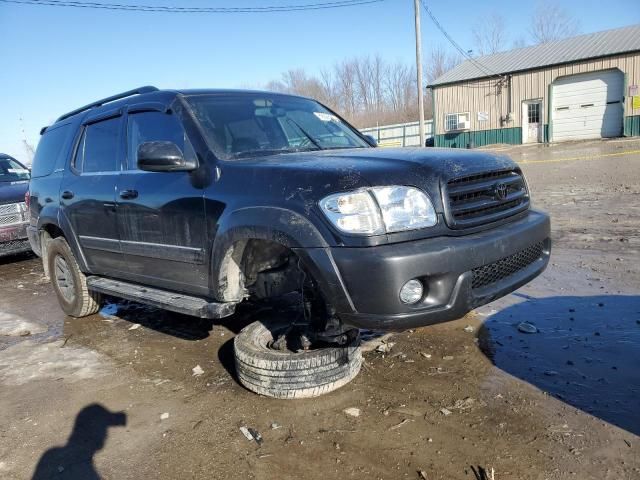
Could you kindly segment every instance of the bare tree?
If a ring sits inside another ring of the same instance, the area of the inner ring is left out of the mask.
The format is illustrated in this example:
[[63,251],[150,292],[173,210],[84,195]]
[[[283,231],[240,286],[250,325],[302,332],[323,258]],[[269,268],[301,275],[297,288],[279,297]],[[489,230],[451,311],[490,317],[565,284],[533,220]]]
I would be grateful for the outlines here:
[[512,43],[511,49],[515,49],[527,47],[528,45],[526,40],[524,37],[520,36],[521,37],[516,38]]
[[475,47],[477,52],[481,55],[487,55],[496,53],[505,49],[507,37],[504,18],[496,12],[490,15],[479,19],[472,30]]
[[[266,88],[270,90],[297,94],[313,97],[338,112],[358,127],[364,127],[385,124],[417,121],[418,115],[415,66],[398,62],[391,64],[378,55],[347,59],[335,64],[330,68],[320,70],[319,75],[311,75],[302,69],[293,69],[283,73],[280,79],[267,83]],[[442,49],[433,52],[427,66],[428,77],[431,81],[458,63],[458,59]],[[431,112],[429,100],[425,100],[426,111]]]
[[429,52],[425,68],[427,80],[429,84],[431,83],[448,71],[458,65],[462,61],[459,55],[450,53],[441,46],[437,46]]
[[531,37],[534,43],[539,44],[561,39],[576,35],[579,31],[579,21],[557,4],[548,0],[539,0],[536,6],[529,31]]

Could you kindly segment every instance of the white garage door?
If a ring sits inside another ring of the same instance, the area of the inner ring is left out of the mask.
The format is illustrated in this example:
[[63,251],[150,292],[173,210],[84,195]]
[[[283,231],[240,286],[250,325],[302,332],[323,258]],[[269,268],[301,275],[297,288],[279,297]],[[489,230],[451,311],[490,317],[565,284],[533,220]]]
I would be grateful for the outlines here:
[[622,136],[623,125],[623,111],[624,75],[618,70],[610,70],[577,75],[563,78],[553,83],[552,92],[552,141],[560,141]]

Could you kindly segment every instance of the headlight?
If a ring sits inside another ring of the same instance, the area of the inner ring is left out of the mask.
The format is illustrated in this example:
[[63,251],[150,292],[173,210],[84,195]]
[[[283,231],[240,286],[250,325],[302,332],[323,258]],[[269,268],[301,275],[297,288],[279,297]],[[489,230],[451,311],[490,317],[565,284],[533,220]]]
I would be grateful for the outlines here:
[[340,230],[352,234],[373,235],[410,230],[434,226],[437,222],[437,217],[432,203],[425,193],[414,187],[398,186],[375,187],[358,191],[331,195],[321,200],[320,205],[322,210],[330,221]]

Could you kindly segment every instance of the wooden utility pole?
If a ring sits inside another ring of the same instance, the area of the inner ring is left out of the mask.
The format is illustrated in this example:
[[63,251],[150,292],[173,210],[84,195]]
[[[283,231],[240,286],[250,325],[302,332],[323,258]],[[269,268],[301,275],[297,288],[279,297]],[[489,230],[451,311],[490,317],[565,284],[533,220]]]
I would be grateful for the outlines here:
[[425,147],[424,107],[423,76],[422,70],[421,35],[420,12],[420,0],[414,0],[415,20],[416,53],[416,65],[417,77],[419,120],[419,126],[420,146]]

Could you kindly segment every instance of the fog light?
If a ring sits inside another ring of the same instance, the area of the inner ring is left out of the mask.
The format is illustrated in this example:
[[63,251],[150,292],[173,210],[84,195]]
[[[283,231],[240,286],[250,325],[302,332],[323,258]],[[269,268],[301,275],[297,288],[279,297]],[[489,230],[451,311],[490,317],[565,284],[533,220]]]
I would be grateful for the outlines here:
[[422,298],[424,289],[422,283],[418,280],[414,279],[407,282],[403,286],[400,291],[400,298],[403,303],[408,304],[413,304],[417,302]]

